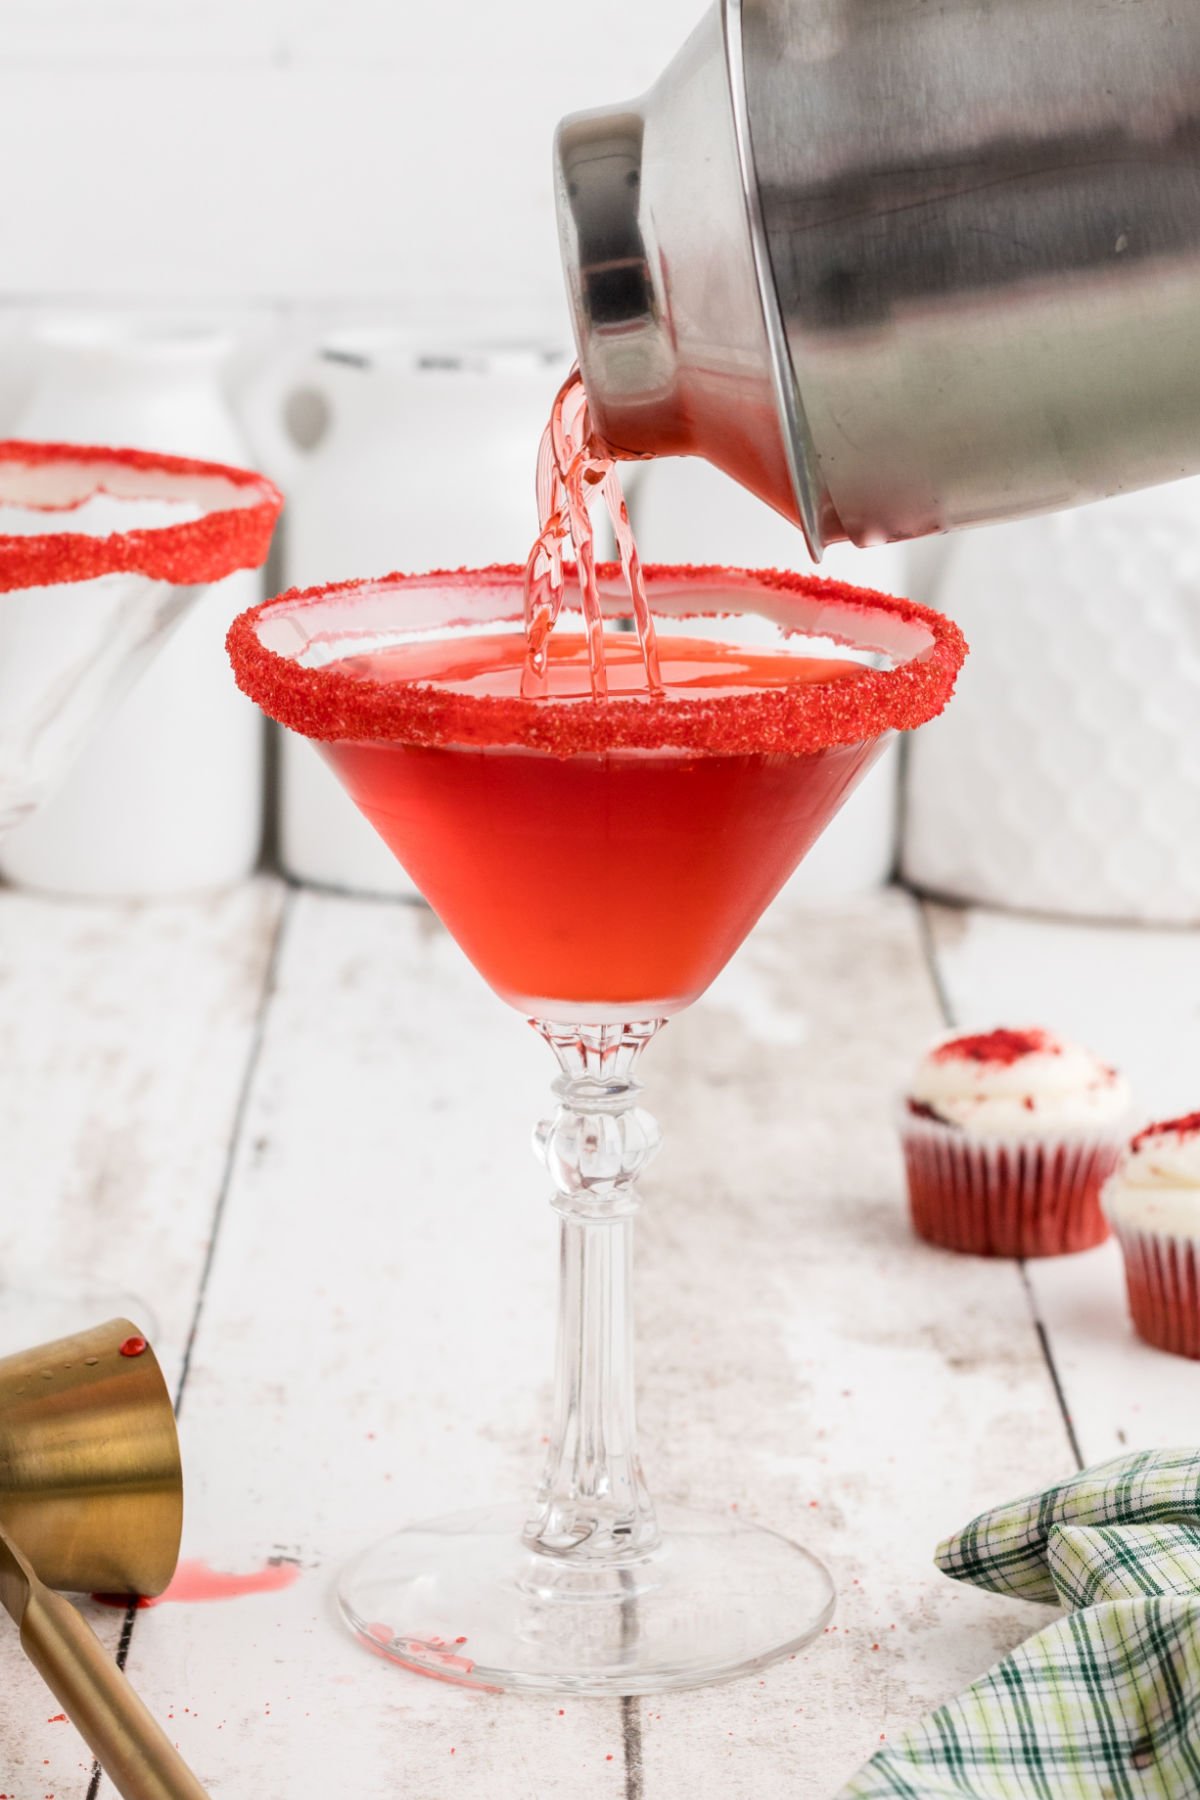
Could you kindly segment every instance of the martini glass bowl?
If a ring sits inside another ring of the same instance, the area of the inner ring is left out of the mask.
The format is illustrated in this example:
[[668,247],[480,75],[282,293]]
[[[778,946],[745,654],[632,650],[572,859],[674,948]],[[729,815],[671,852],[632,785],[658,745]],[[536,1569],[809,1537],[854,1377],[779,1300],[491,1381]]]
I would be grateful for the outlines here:
[[[0,834],[27,819],[85,749],[91,730],[144,669],[198,594],[214,580],[264,562],[282,500],[271,483],[245,470],[138,451],[9,440],[0,442]],[[40,1275],[26,1282],[9,1274],[0,1292],[0,1349],[54,1339],[78,1328],[80,1310],[93,1304],[99,1317],[128,1312],[130,1297],[80,1293]]]
[[[485,978],[536,1028],[558,1061],[554,1109],[534,1134],[559,1217],[559,1315],[554,1409],[543,1481],[527,1505],[505,1504],[407,1526],[346,1569],[338,1597],[348,1625],[378,1655],[437,1678],[485,1688],[621,1696],[734,1678],[798,1649],[828,1624],[835,1598],[826,1569],[799,1544],[729,1513],[653,1505],[635,1441],[631,1244],[639,1178],[660,1144],[654,1118],[640,1105],[639,1056],[665,1022],[707,988],[894,731],[921,725],[947,703],[965,648],[955,626],[919,606],[812,578],[721,569],[646,570],[667,693],[648,692],[617,571],[603,570],[608,698],[560,674],[542,697],[522,697],[523,573],[502,568],[352,583],[283,595],[236,620],[228,642],[239,684],[277,721],[313,739]],[[560,644],[581,643],[579,616],[564,613],[554,633]]]

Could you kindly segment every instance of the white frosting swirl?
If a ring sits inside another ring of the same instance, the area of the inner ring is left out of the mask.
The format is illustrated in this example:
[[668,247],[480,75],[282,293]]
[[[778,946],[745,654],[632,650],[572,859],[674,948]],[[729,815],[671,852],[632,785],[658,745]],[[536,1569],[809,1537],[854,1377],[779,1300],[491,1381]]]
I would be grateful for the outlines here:
[[975,1037],[954,1032],[935,1042],[918,1067],[909,1099],[928,1108],[941,1120],[980,1135],[1036,1136],[1083,1130],[1120,1129],[1129,1110],[1130,1096],[1126,1080],[1088,1051],[1039,1029],[987,1033]]
[[1103,1208],[1111,1223],[1174,1236],[1200,1237],[1200,1118],[1195,1117],[1156,1127],[1134,1139],[1103,1191]]

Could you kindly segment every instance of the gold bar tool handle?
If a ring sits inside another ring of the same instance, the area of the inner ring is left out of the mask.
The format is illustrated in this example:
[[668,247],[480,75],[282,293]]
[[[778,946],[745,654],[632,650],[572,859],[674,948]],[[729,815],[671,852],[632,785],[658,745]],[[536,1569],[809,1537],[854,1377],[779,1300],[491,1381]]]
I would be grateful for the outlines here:
[[32,1586],[20,1628],[22,1647],[125,1800],[210,1800],[206,1792],[79,1613],[68,1601],[39,1582]]

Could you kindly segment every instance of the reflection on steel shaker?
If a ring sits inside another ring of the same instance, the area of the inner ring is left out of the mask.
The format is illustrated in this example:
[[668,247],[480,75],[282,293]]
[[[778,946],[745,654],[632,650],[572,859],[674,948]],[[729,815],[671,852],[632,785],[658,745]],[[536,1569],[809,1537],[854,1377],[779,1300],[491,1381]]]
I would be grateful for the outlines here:
[[802,525],[814,554],[838,538],[868,544],[1065,506],[1200,471],[1200,10],[1168,0],[940,0],[936,6],[894,6],[883,0],[719,0],[645,99],[564,120],[556,144],[562,248],[580,358],[596,424],[611,444],[632,455],[682,451],[705,456]]

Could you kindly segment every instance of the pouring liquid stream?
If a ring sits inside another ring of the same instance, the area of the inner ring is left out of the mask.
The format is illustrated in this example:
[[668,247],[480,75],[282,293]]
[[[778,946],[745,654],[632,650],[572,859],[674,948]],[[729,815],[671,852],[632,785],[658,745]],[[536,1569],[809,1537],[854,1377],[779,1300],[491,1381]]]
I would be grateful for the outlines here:
[[649,695],[663,693],[656,637],[638,553],[614,458],[593,435],[585,389],[576,367],[557,394],[538,450],[537,495],[540,529],[525,568],[525,618],[527,653],[520,687],[523,698],[538,698],[546,695],[549,639],[561,612],[565,591],[564,549],[569,540],[575,552],[593,699],[607,698],[608,684],[604,650],[603,611],[597,582],[594,537],[590,508],[598,487],[610,519],[633,612]]

